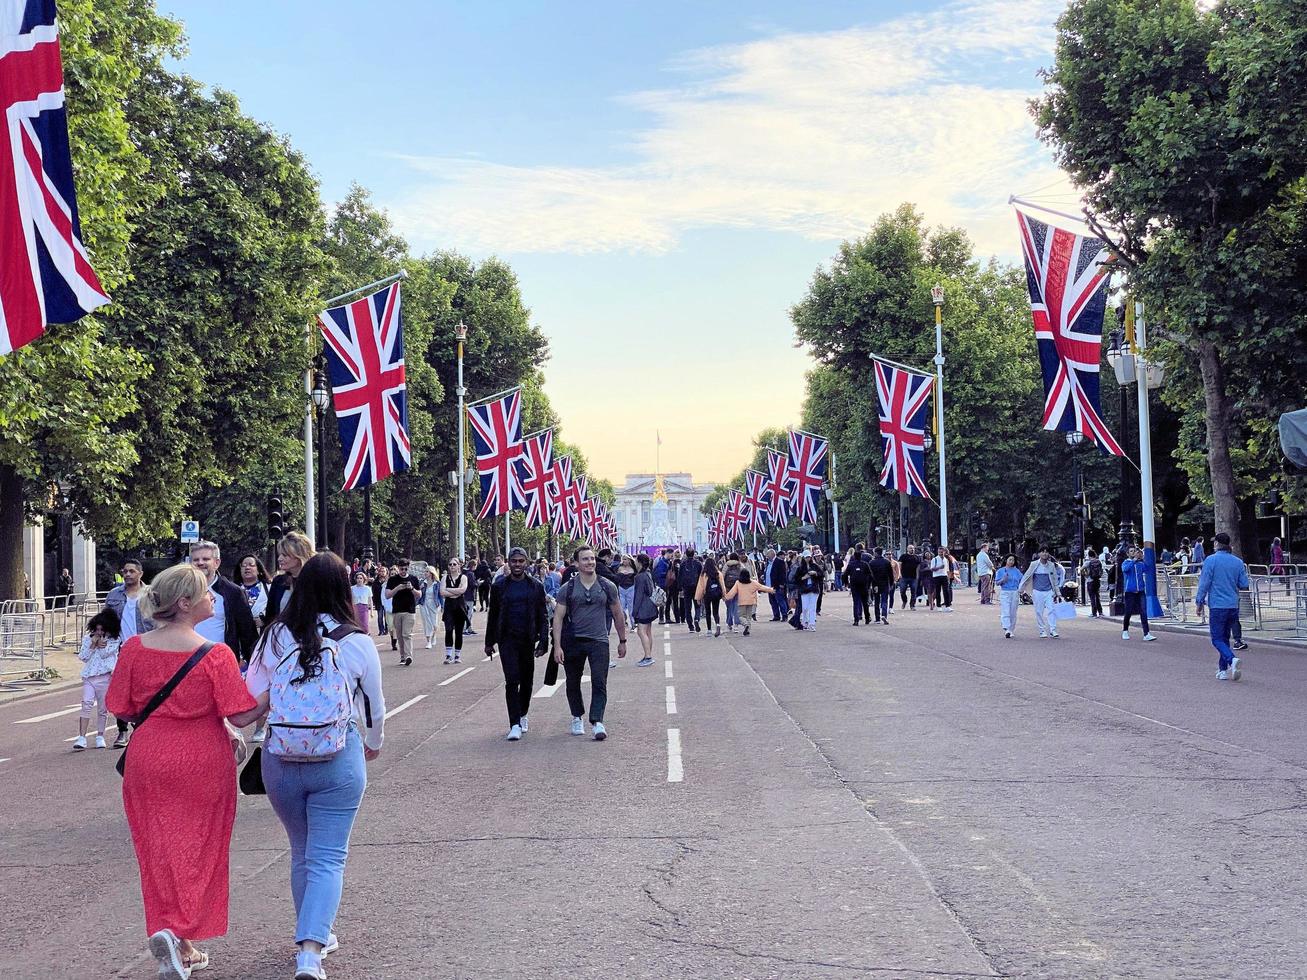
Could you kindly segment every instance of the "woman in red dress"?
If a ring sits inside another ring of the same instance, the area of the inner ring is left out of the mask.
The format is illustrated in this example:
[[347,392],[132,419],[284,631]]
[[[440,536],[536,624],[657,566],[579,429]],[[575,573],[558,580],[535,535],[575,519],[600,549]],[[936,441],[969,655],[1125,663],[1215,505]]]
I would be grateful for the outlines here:
[[[229,849],[236,808],[235,759],[224,719],[243,727],[262,713],[243,683],[234,653],[224,644],[215,644],[169,696],[136,730],[127,753],[123,786],[124,807],[138,858],[149,947],[160,963],[159,977],[187,980],[192,969],[204,969],[209,958],[192,943],[225,934],[228,926]],[[191,565],[177,565],[162,572],[152,584],[146,604],[157,628],[147,635],[132,637],[123,648],[106,697],[114,715],[133,719],[205,641],[193,627],[213,614],[213,600],[204,575]]]

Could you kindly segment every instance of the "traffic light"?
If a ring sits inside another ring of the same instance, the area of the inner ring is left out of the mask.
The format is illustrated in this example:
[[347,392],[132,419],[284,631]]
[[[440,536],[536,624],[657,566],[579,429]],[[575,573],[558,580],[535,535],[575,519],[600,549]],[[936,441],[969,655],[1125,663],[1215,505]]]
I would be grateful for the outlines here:
[[268,534],[274,541],[284,536],[285,530],[284,525],[283,506],[281,498],[273,496],[267,498],[267,512]]

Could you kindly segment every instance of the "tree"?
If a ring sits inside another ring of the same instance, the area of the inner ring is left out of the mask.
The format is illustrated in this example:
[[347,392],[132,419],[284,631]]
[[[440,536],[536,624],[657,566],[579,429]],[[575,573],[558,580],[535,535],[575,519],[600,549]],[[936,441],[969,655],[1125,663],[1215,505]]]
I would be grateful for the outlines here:
[[[1114,248],[1136,294],[1144,300],[1160,347],[1176,375],[1164,394],[1186,420],[1201,411],[1206,445],[1190,442],[1179,450],[1196,488],[1213,502],[1217,527],[1229,533],[1236,552],[1253,547],[1251,517],[1257,493],[1269,485],[1276,454],[1269,432],[1272,419],[1300,399],[1307,360],[1307,119],[1299,101],[1307,83],[1307,16],[1297,0],[1224,0],[1206,10],[1189,0],[1075,0],[1059,21],[1055,65],[1045,75],[1048,93],[1031,106],[1042,137],[1083,192],[1093,226]],[[1201,410],[1191,397],[1200,384]]]
[[[25,520],[41,513],[54,485],[60,485],[75,517],[95,531],[105,531],[132,517],[124,512],[120,491],[140,458],[131,433],[115,427],[137,409],[136,388],[148,371],[144,356],[104,335],[100,315],[69,325],[54,326],[41,339],[0,360],[0,599],[23,596],[22,531]],[[104,286],[114,295],[129,277],[129,240],[136,223],[162,192],[145,155],[131,140],[124,107],[138,78],[178,51],[181,28],[140,0],[67,0],[59,6],[70,138],[83,238]]]

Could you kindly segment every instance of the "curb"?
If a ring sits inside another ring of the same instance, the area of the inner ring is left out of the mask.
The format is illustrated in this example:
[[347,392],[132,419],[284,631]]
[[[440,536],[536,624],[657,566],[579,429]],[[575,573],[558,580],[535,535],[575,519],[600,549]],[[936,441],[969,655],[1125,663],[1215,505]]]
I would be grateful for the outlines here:
[[[1250,646],[1273,646],[1288,650],[1307,651],[1307,640],[1299,641],[1273,637],[1263,637],[1257,634],[1261,631],[1245,631],[1244,638]],[[1182,635],[1207,637],[1208,633],[1205,625],[1201,626],[1196,624],[1192,627],[1177,624],[1155,622],[1151,624],[1155,630]]]
[[50,694],[63,689],[74,687],[80,684],[80,680],[67,679],[55,681],[48,686],[38,687],[21,693],[11,692],[0,692],[0,708],[10,704]]

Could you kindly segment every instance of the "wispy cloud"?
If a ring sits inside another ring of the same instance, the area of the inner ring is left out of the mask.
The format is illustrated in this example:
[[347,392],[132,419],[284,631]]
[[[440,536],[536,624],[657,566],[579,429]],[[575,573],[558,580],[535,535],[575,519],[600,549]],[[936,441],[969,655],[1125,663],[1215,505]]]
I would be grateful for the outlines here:
[[613,251],[660,252],[672,249],[687,230],[710,227],[779,229],[822,240],[858,234],[878,215],[906,200],[920,204],[931,221],[964,225],[983,251],[1011,252],[1012,222],[1005,206],[1007,194],[1051,186],[1064,193],[1069,187],[1036,141],[1025,102],[1039,90],[1033,67],[1051,61],[1053,26],[1061,0],[971,0],[869,26],[816,34],[786,34],[688,52],[668,66],[669,86],[617,97],[650,122],[633,137],[633,165],[609,167],[512,166],[474,159],[406,158],[431,181],[390,204],[400,226],[416,241],[437,241],[475,251],[591,253]]

